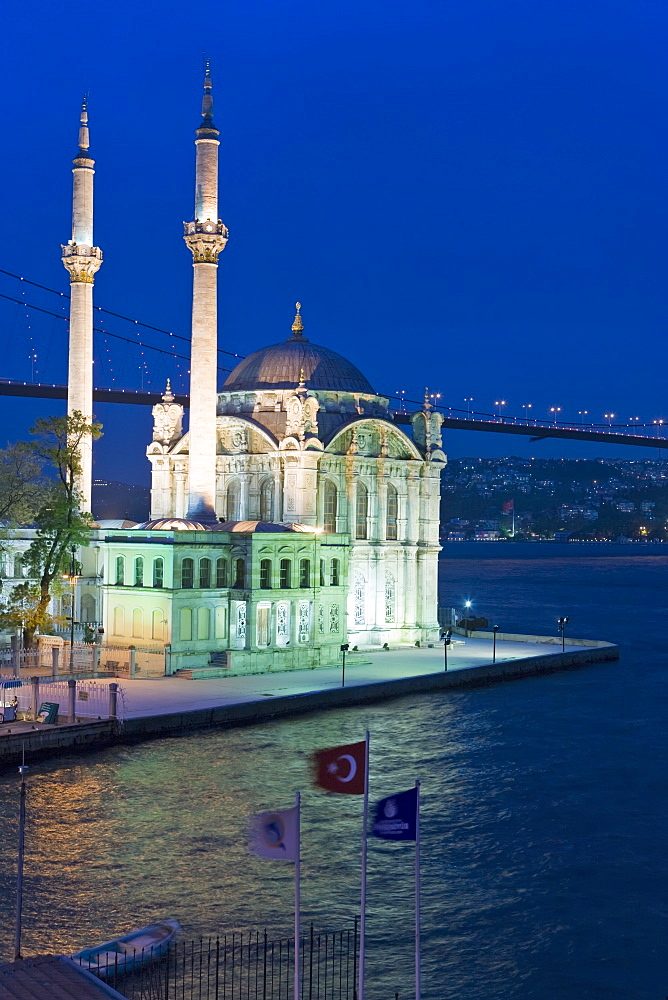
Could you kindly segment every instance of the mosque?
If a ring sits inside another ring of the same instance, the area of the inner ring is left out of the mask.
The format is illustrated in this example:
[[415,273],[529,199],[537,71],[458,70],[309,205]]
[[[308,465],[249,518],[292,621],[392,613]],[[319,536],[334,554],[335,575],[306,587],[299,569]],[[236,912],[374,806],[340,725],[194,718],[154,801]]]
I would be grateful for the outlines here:
[[[146,451],[151,467],[151,518],[133,527],[100,522],[85,553],[75,612],[79,620],[102,620],[107,644],[169,649],[168,672],[218,669],[236,673],[318,666],[338,661],[343,642],[359,648],[428,642],[437,638],[437,565],[439,546],[440,474],[446,463],[441,437],[441,418],[427,402],[413,417],[411,437],[395,424],[385,399],[353,363],[330,348],[312,342],[298,303],[289,336],[242,359],[219,390],[217,383],[217,286],[219,258],[228,241],[228,231],[218,214],[218,172],[219,132],[214,123],[211,75],[206,67],[201,123],[195,132],[196,170],[194,220],[184,223],[184,238],[193,262],[192,327],[189,428],[184,432],[184,410],[168,387],[153,411],[153,432]],[[92,413],[92,319],[94,279],[103,255],[93,242],[93,161],[90,156],[87,113],[84,107],[73,169],[73,231],[62,257],[71,282],[68,412]],[[80,490],[89,510],[92,480],[92,442],[85,443]]]

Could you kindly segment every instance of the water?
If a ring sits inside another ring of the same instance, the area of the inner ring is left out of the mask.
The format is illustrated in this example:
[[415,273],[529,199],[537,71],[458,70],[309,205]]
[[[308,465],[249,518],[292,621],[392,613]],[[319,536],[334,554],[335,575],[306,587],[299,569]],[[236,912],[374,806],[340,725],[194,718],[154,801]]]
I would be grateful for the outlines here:
[[[291,930],[292,867],[247,855],[245,818],[257,809],[290,805],[295,787],[303,788],[303,918],[326,930],[350,925],[358,902],[360,799],[322,795],[309,787],[309,750],[359,739],[367,725],[372,733],[372,798],[409,787],[418,775],[423,781],[424,1000],[655,999],[666,995],[666,913],[668,816],[665,759],[667,613],[664,598],[668,557],[653,549],[476,545],[449,546],[440,568],[450,604],[472,599],[476,611],[509,631],[553,632],[557,616],[568,614],[571,634],[619,641],[622,661],[478,690],[426,696],[242,729],[159,741],[43,763],[30,768],[24,952],[71,951],[166,914],[179,917],[188,935],[267,925],[278,934]],[[369,1000],[412,996],[412,846],[372,842],[370,849]],[[5,861],[0,874],[0,957],[11,957],[18,788],[14,774],[0,780],[0,824]]]

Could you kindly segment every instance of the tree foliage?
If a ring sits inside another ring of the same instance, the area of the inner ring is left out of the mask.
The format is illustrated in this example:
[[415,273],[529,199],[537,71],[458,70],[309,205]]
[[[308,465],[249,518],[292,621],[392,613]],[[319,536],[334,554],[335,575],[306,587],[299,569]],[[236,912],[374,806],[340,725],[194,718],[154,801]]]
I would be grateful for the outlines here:
[[6,449],[0,449],[0,520],[18,524],[33,521],[44,500],[47,487],[43,469],[44,462],[31,444],[26,441],[8,445]]
[[9,595],[7,600],[0,605],[0,629],[22,629],[24,636],[24,644],[29,646],[34,635],[38,631],[43,633],[49,629],[53,623],[53,619],[42,604],[40,585],[27,582],[16,586]]
[[93,520],[90,514],[82,510],[82,498],[77,486],[81,473],[81,444],[89,434],[94,440],[101,435],[101,425],[95,422],[88,422],[79,411],[68,416],[39,419],[30,431],[35,437],[32,447],[34,453],[52,472],[36,516],[37,536],[25,553],[25,563],[31,576],[39,578],[39,597],[34,617],[37,624],[24,629],[26,645],[30,646],[36,630],[45,618],[54,587],[62,575],[71,571],[74,550],[89,543]]

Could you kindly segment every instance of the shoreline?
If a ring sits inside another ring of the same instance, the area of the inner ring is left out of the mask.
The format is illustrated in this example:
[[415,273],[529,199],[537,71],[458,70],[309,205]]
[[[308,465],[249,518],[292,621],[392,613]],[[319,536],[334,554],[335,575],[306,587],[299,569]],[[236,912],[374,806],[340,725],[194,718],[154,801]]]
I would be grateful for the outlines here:
[[[76,750],[85,752],[169,736],[189,735],[197,731],[255,725],[279,719],[443,691],[467,689],[549,674],[619,660],[619,646],[606,642],[590,640],[570,640],[564,652],[546,652],[539,647],[556,642],[550,637],[525,636],[499,637],[497,661],[492,664],[490,635],[475,632],[464,644],[469,658],[479,662],[457,664],[458,646],[450,652],[452,669],[443,670],[443,648],[404,652],[403,661],[418,662],[412,673],[401,663],[397,664],[399,675],[376,680],[372,675],[378,664],[368,669],[353,665],[346,674],[347,686],[341,686],[339,670],[295,671],[290,674],[256,675],[245,678],[224,678],[219,682],[187,681],[170,678],[128,683],[143,686],[142,693],[152,698],[152,712],[140,709],[123,720],[103,719],[1,735],[0,740],[0,770],[19,764],[24,749],[27,761],[44,760]],[[181,693],[191,695],[178,710],[166,710]],[[533,646],[530,655],[513,655],[518,644]],[[428,663],[433,668],[428,672],[419,672]],[[274,683],[276,692],[262,690]],[[285,692],[290,683],[299,689]],[[378,660],[389,666],[390,659]]]

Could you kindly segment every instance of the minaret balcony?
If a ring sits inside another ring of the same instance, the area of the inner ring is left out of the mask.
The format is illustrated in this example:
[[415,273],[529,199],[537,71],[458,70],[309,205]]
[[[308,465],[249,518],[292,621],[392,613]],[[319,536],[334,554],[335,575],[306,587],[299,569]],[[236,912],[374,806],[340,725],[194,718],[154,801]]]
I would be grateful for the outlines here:
[[208,221],[202,222],[198,220],[197,221],[184,223],[184,235],[191,235],[208,234],[221,236],[227,239],[228,235],[228,228],[219,220],[216,222]]
[[79,244],[71,241],[66,245],[62,246],[62,258],[76,257],[95,258],[101,263],[103,258],[101,249],[97,247],[93,247],[83,244]]

